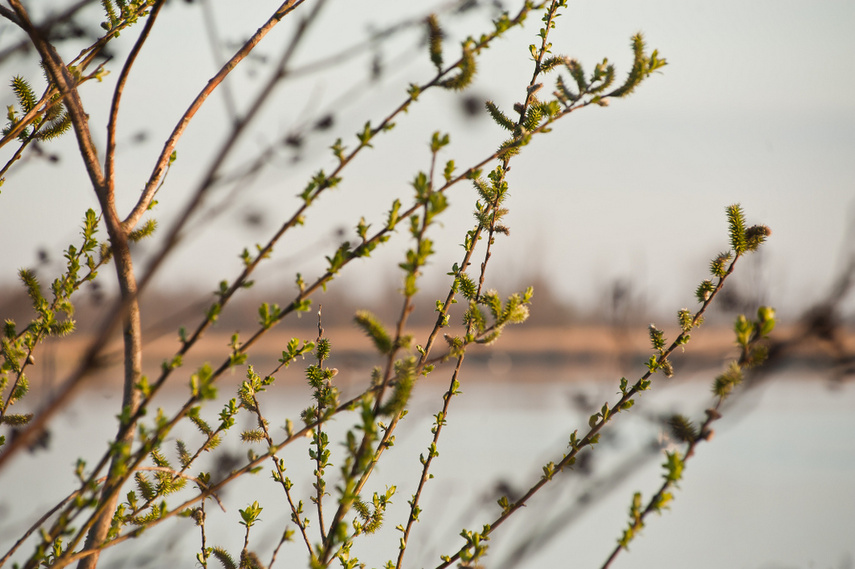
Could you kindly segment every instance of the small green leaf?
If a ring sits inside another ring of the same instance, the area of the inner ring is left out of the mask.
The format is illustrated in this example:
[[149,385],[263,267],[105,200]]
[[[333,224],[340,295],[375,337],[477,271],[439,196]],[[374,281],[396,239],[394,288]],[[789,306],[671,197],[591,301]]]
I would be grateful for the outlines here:
[[239,510],[242,520],[241,525],[244,525],[248,528],[252,526],[256,521],[260,521],[258,516],[259,516],[263,508],[259,506],[258,502],[254,501],[252,505],[243,510]]

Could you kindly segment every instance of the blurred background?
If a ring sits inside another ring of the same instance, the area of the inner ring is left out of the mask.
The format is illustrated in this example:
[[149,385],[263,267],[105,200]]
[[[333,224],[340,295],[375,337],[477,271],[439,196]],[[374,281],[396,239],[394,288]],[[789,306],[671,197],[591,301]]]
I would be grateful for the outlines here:
[[[769,369],[722,422],[725,435],[698,453],[672,511],[654,520],[620,567],[652,567],[674,557],[695,567],[853,567],[855,524],[855,394],[852,389],[855,251],[855,2],[695,2],[571,1],[551,37],[554,53],[575,57],[589,70],[606,56],[623,78],[631,63],[630,37],[639,30],[669,63],[628,98],[574,113],[535,141],[511,164],[508,238],[499,238],[487,282],[504,294],[535,285],[531,323],[488,354],[473,353],[473,408],[462,413],[462,425],[487,430],[465,449],[449,450],[450,464],[491,464],[490,483],[452,480],[463,495],[488,494],[492,484],[521,485],[538,472],[509,472],[504,440],[523,450],[532,436],[543,442],[510,462],[549,460],[551,449],[615,390],[620,376],[635,377],[647,352],[647,322],[673,332],[678,308],[695,308],[694,291],[715,255],[729,248],[724,207],[740,202],[750,223],[768,224],[773,233],[760,252],[744,258],[709,320],[714,325],[685,356],[682,381],[654,399],[636,426],[615,433],[614,459],[606,451],[563,504],[586,512],[580,525],[558,516],[547,526],[572,528],[555,533],[519,562],[527,567],[560,561],[564,546],[591,552],[590,563],[601,563],[623,524],[633,490],[652,491],[660,474],[658,450],[624,466],[616,462],[633,443],[642,451],[661,429],[661,414],[677,409],[700,414],[709,401],[707,386],[732,352],[727,328],[734,315],[767,304],[776,307],[779,324]],[[407,86],[434,76],[425,46],[424,15],[435,10],[446,32],[446,61],[456,58],[462,38],[490,30],[490,19],[519,7],[513,2],[413,3],[328,1],[296,55],[289,74],[223,168],[222,180],[208,196],[145,295],[147,335],[169,354],[177,326],[195,324],[220,282],[239,273],[241,251],[266,241],[294,209],[310,175],[337,163],[328,147],[338,138],[352,148],[366,121],[377,123],[404,100]],[[463,93],[430,92],[348,169],[338,189],[328,192],[255,277],[256,283],[220,320],[219,349],[233,330],[252,330],[258,301],[287,303],[295,292],[294,276],[315,277],[342,240],[353,240],[360,217],[380,226],[394,198],[409,203],[413,176],[430,167],[429,139],[434,131],[449,132],[452,142],[439,156],[463,169],[492,153],[506,136],[483,109],[489,99],[511,114],[531,76],[529,50],[541,21],[536,16],[483,53],[474,85]],[[169,1],[129,80],[119,124],[118,197],[123,212],[133,205],[168,134],[199,89],[269,15],[274,2]],[[63,250],[77,241],[85,208],[98,207],[71,135],[31,150],[6,176],[0,201],[0,317],[26,321],[29,312],[15,273],[22,267],[35,268],[45,284],[61,272]],[[207,103],[183,137],[154,212],[160,232],[134,250],[140,274],[239,118],[263,86],[298,23],[291,17],[274,30]],[[403,229],[370,260],[351,264],[315,303],[323,303],[326,325],[345,329],[355,308],[367,306],[391,322],[399,308],[386,301],[402,285],[399,264],[409,236]],[[424,278],[422,305],[413,316],[416,326],[429,324],[471,221],[476,192],[460,184],[448,194],[452,207],[432,234],[438,252]],[[33,54],[16,50],[21,34],[5,20],[0,26],[0,65],[7,80],[20,73],[42,90]],[[119,67],[108,63],[111,74],[80,89],[98,143],[103,149],[106,115]],[[109,266],[96,287],[85,289],[78,315],[81,331],[94,330],[114,279]],[[341,379],[357,389],[371,365],[367,345],[341,331],[339,357],[353,365]],[[64,42],[67,60],[88,44],[103,17],[97,2],[67,26],[81,37]],[[618,471],[626,469],[625,477],[601,483],[613,490],[603,504],[579,506],[601,473]],[[508,530],[495,559],[513,560],[513,542],[539,544],[526,527]],[[62,380],[70,364],[54,352],[38,370],[48,383]],[[55,0],[30,6],[35,22],[66,6]],[[137,37],[134,28],[110,46],[119,62]],[[314,317],[285,323],[290,332],[311,334]],[[63,420],[83,429],[79,408]],[[12,90],[0,89],[1,104],[15,104]],[[15,515],[14,507],[0,502],[0,519]],[[435,560],[434,541],[433,535],[420,547]],[[0,543],[15,533],[1,522]],[[61,445],[63,429],[54,428],[54,445]],[[435,393],[424,387],[424,408]],[[3,164],[15,149],[0,149]],[[489,399],[489,412],[475,405]]]
[[[709,259],[728,246],[724,207],[741,202],[751,223],[768,224],[775,236],[738,276],[788,318],[822,298],[851,256],[855,199],[855,103],[850,95],[855,85],[852,2],[829,2],[808,6],[796,2],[638,3],[571,2],[553,37],[553,52],[575,57],[589,69],[607,56],[623,77],[631,60],[629,37],[639,30],[669,64],[628,99],[613,101],[609,108],[588,108],[563,120],[512,166],[509,226],[514,233],[496,252],[494,278],[516,287],[525,285],[517,275],[539,275],[561,301],[582,310],[601,300],[607,284],[619,281],[644,298],[647,310],[668,313],[692,302],[695,285],[706,276]],[[187,236],[160,278],[160,285],[209,291],[235,271],[242,248],[266,240],[291,210],[309,175],[336,162],[328,148],[338,136],[350,147],[367,119],[376,123],[402,101],[408,84],[430,76],[419,18],[427,8],[376,1],[360,3],[330,2],[295,57],[293,79],[283,83],[226,170],[235,175],[260,151],[274,147],[263,171],[239,184],[222,184],[198,218],[217,220]],[[488,98],[510,113],[530,75],[527,45],[539,24],[536,17],[484,53],[474,85],[464,93],[434,93],[399,119],[396,129],[380,138],[324,203],[323,221],[309,217],[306,229],[278,250],[268,276],[257,281],[281,283],[324,262],[311,252],[321,243],[329,250],[352,235],[360,216],[377,223],[396,197],[408,198],[415,169],[429,169],[427,143],[434,130],[451,133],[451,145],[439,156],[464,168],[500,144],[504,135],[482,108]],[[199,88],[264,19],[270,3],[182,2],[171,2],[131,76],[119,125],[119,198],[131,206],[168,134]],[[3,191],[3,284],[15,281],[15,268],[37,264],[39,249],[54,261],[76,236],[85,207],[96,205],[70,135],[29,156],[8,175]],[[213,153],[274,64],[295,23],[287,21],[271,33],[254,56],[235,72],[189,127],[154,214],[163,231],[211,161]],[[439,252],[434,264],[444,268],[456,260],[475,197],[471,189],[460,186],[449,195],[454,210],[435,237]],[[484,29],[498,11],[489,3],[475,6],[440,22],[447,28],[446,59],[456,54],[462,34]],[[379,296],[376,269],[345,274],[351,292],[363,297]],[[83,96],[94,109],[105,109],[117,71],[84,87]],[[3,61],[7,76],[32,70],[32,54]],[[398,259],[407,237],[401,234],[387,249],[390,260]],[[3,27],[0,42],[7,47],[20,40],[11,26]],[[382,282],[397,286],[398,271],[390,261]],[[92,112],[95,135],[103,132],[106,112]],[[100,22],[97,5],[83,22],[91,28]],[[129,32],[112,49],[126,48],[137,36]],[[385,39],[370,39],[390,27],[397,31]],[[13,104],[11,89],[5,89],[2,103]],[[173,49],[172,38],[185,37],[180,50]],[[50,14],[50,2],[32,7]],[[68,41],[69,54],[83,44]]]

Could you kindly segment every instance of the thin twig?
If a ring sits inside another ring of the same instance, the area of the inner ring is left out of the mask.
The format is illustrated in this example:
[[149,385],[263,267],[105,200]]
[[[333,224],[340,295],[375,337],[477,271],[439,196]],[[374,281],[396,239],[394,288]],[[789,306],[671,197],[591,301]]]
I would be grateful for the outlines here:
[[[625,404],[641,391],[644,384],[654,373],[648,369],[632,387],[627,390],[617,402],[609,407],[614,413],[599,419],[568,453],[564,454],[562,458],[554,464],[554,472],[559,472],[573,463],[579,451],[592,444],[606,424],[613,419]],[[491,534],[519,509],[525,506],[529,499],[533,496],[551,481],[553,477],[544,475],[520,498],[503,511],[502,514],[487,524],[488,529],[481,535],[486,536]],[[736,263],[741,255],[736,254],[725,274],[719,278],[719,282],[693,318],[693,322],[699,323],[708,307],[723,287],[725,280],[733,271]],[[681,332],[668,348],[664,350],[657,359],[658,363],[664,362],[678,347],[685,345],[686,332]],[[436,567],[438,569],[444,569],[460,558],[461,550],[450,556],[443,558],[444,562]]]
[[146,20],[144,27],[127,58],[118,78],[109,112],[107,131],[107,146],[105,154],[105,170],[107,183],[114,187],[115,181],[115,175],[114,171],[116,142],[115,137],[119,110],[122,94],[131,69],[150,34],[161,8],[165,5],[165,0],[156,0]]
[[[286,0],[270,17],[203,88],[181,117],[168,138],[142,193],[136,205],[123,222],[124,227],[133,227],[148,209],[160,179],[163,174],[178,141],[195,115],[207,99],[233,69],[250,54],[264,37],[287,15],[306,0]],[[261,106],[273,90],[267,86],[249,108],[248,114],[233,126],[233,132],[213,163],[215,165],[188,207],[181,219],[186,221],[189,211],[193,210],[207,187],[211,184],[218,165],[222,163],[225,156],[230,153],[240,134],[249,122],[260,110]],[[301,37],[302,33],[299,28],[284,55],[279,68],[272,81],[277,81]],[[322,4],[324,0],[318,0],[318,4]],[[179,222],[178,227],[183,223]]]

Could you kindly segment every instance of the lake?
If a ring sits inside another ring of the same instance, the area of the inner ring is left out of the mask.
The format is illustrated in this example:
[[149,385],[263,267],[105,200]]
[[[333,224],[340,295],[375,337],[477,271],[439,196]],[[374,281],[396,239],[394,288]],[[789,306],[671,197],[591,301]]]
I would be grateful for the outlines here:
[[[790,370],[736,395],[716,425],[713,441],[699,445],[688,465],[669,511],[648,518],[646,528],[612,566],[642,569],[665,567],[722,568],[846,568],[855,565],[855,384],[835,385],[806,371]],[[472,381],[463,380],[463,395],[454,399],[422,506],[421,520],[411,536],[405,567],[433,567],[462,544],[461,528],[477,530],[500,511],[495,500],[503,493],[519,492],[537,481],[544,463],[560,460],[573,429],[584,430],[588,416],[606,400],[616,401],[617,381],[557,381],[553,369],[534,380],[531,370],[519,375],[504,361],[472,368]],[[660,416],[678,411],[699,422],[712,399],[709,388],[714,372],[679,380],[657,379],[653,390],[639,397],[630,414],[619,416],[589,459],[556,477],[520,514],[494,532],[485,567],[601,567],[625,527],[634,491],[648,499],[661,483],[663,455],[657,446]],[[102,387],[89,390],[51,424],[50,452],[23,453],[0,476],[0,554],[4,554],[28,524],[74,488],[73,466],[80,453],[92,461],[114,430],[119,396]],[[437,372],[417,386],[409,415],[399,425],[395,446],[384,455],[370,488],[382,491],[388,483],[398,486],[383,529],[354,546],[353,553],[372,568],[397,555],[397,524],[405,522],[407,503],[420,471],[418,455],[425,452],[446,379]],[[273,543],[291,522],[280,488],[271,482],[268,465],[259,475],[244,478],[221,494],[226,513],[208,501],[208,544],[224,546],[237,557],[244,537],[238,510],[257,500],[264,508],[250,542],[267,564]],[[102,567],[197,567],[198,530],[189,519],[171,519],[146,532],[139,540],[117,546],[102,555]],[[291,383],[274,387],[262,401],[275,428],[288,416],[299,425],[299,410],[307,404],[308,388]],[[288,446],[282,454],[295,489],[313,515],[306,442]],[[282,549],[275,567],[306,566],[305,545],[298,541]],[[337,441],[351,420],[342,415],[329,424],[333,464],[339,464],[340,446]],[[177,405],[185,391],[176,386],[161,403],[167,407]],[[235,433],[222,447],[243,457],[248,447],[235,441]],[[193,429],[179,429],[170,438],[170,452],[177,436],[193,440]],[[202,413],[213,425],[219,408],[213,405]],[[342,378],[345,393],[353,390],[352,379]]]

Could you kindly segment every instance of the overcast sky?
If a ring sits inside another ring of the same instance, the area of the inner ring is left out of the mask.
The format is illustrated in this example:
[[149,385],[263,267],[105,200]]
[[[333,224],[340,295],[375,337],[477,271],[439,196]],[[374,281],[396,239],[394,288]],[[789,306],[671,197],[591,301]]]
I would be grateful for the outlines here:
[[[774,232],[762,255],[744,260],[739,287],[763,286],[766,301],[791,314],[823,295],[852,245],[855,196],[855,2],[736,1],[571,2],[552,37],[553,51],[577,58],[589,68],[604,57],[617,64],[620,78],[630,66],[629,37],[639,30],[669,64],[628,99],[612,101],[610,108],[588,108],[563,120],[513,162],[510,177],[510,238],[501,240],[494,256],[495,285],[505,288],[528,285],[525,274],[542,273],[564,299],[583,307],[599,302],[612,282],[623,279],[656,310],[671,312],[692,304],[694,287],[706,276],[709,259],[728,247],[724,207],[739,201],[751,222],[768,224]],[[241,189],[209,230],[198,232],[171,260],[157,284],[214,290],[218,281],[236,275],[240,250],[265,240],[289,214],[310,173],[335,164],[327,148],[339,135],[348,146],[367,119],[376,123],[403,99],[408,82],[425,82],[432,74],[427,54],[417,48],[422,32],[413,28],[376,50],[282,88],[244,143],[234,165],[303,122],[332,110],[336,120],[332,130],[311,135],[297,163],[288,150],[278,151],[261,177]],[[297,269],[313,275],[335,247],[334,231],[343,226],[349,237],[360,216],[380,225],[392,199],[410,200],[409,180],[429,163],[427,143],[433,130],[450,131],[452,143],[439,157],[465,167],[495,150],[505,134],[488,119],[466,117],[457,94],[431,93],[374,146],[307,220],[309,227],[281,245],[259,282],[289,295]],[[128,84],[120,127],[120,204],[132,204],[175,120],[219,65],[205,33],[199,5],[171,2]],[[31,160],[8,175],[0,197],[0,282],[11,282],[18,267],[35,265],[36,250],[43,247],[55,260],[76,236],[85,208],[97,206],[70,137],[47,148],[63,157],[57,165]],[[188,130],[155,212],[163,230],[193,187],[228,125],[228,99],[222,95],[212,99]],[[368,31],[402,19],[401,10],[419,11],[396,2],[374,0],[362,3],[331,1],[297,57],[298,67],[359,41]],[[486,52],[470,94],[480,100],[491,98],[508,111],[521,97],[531,73],[527,45],[534,42],[540,18],[536,17]],[[458,257],[475,197],[470,187],[458,187],[449,196],[454,210],[437,229],[436,275],[441,278]],[[257,1],[250,5],[210,0],[224,53],[258,27],[274,3]],[[290,30],[286,23],[259,47],[269,62],[249,61],[228,81],[232,100],[241,112],[266,76]],[[359,262],[343,284],[369,297],[378,278],[395,286],[406,232],[402,229],[378,262]],[[101,84],[88,84],[81,90],[97,140],[102,146],[105,109],[118,68]],[[386,73],[366,91],[363,83],[374,55],[379,53]],[[485,31],[482,11],[449,30]],[[0,48],[16,38],[6,22],[0,26]],[[0,97],[5,106],[14,100],[6,87]],[[459,49],[449,40],[447,61]],[[136,36],[133,30],[123,34],[124,46]],[[325,244],[320,255],[309,250],[318,242]],[[183,37],[179,51],[171,48],[176,37]],[[24,69],[8,66],[7,77]]]

